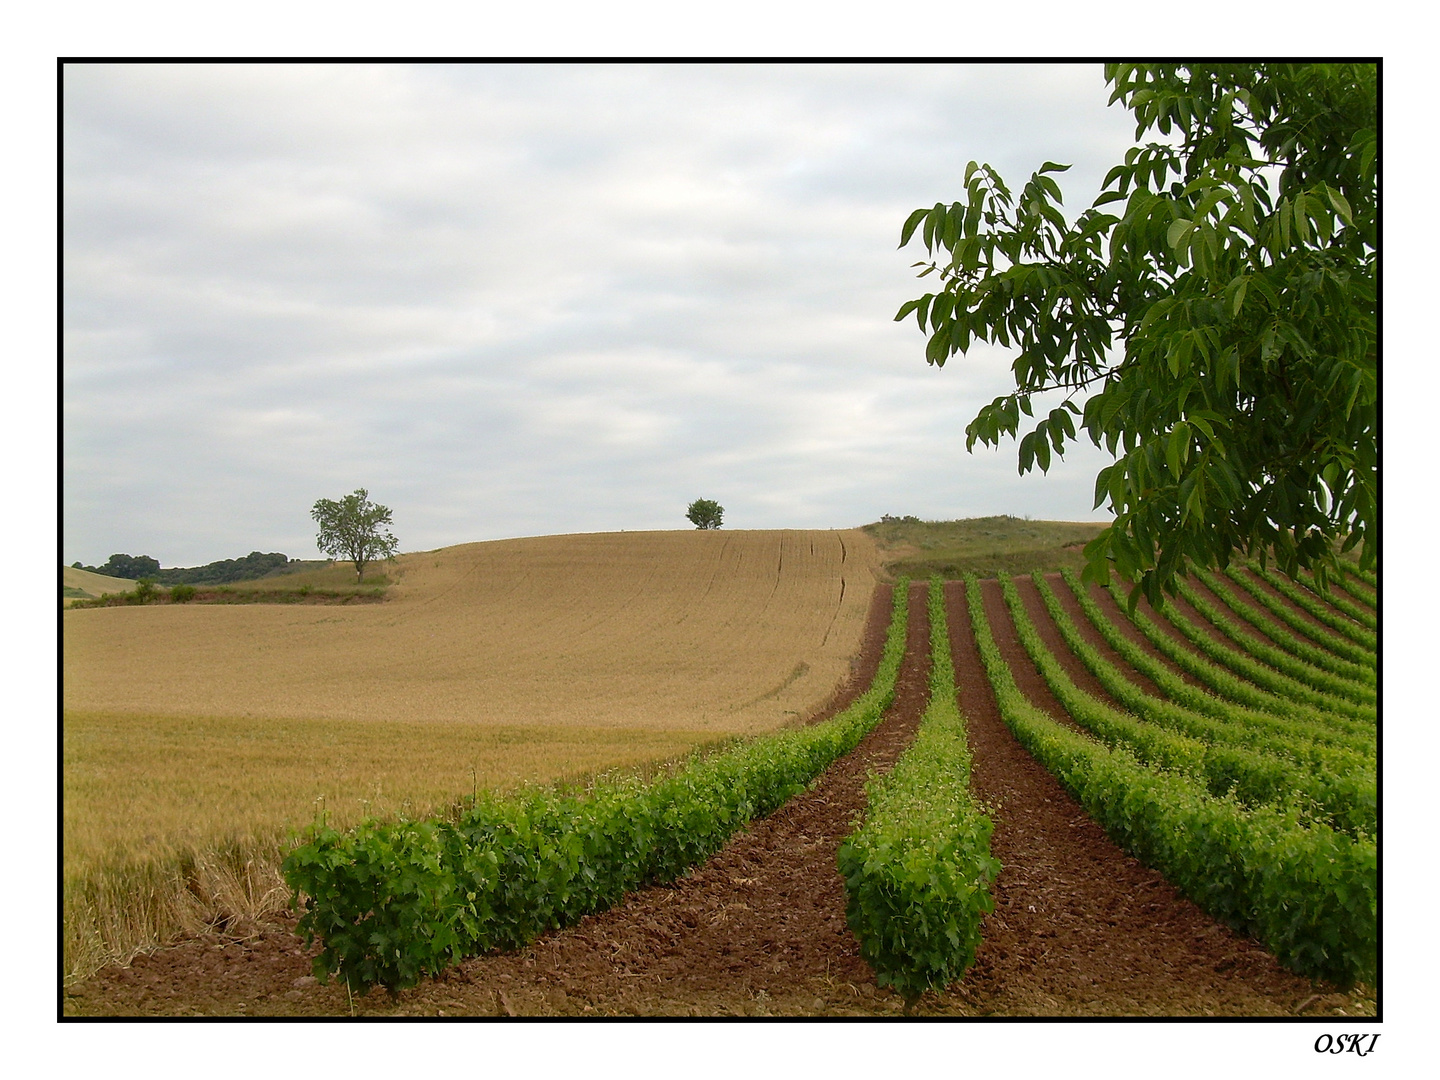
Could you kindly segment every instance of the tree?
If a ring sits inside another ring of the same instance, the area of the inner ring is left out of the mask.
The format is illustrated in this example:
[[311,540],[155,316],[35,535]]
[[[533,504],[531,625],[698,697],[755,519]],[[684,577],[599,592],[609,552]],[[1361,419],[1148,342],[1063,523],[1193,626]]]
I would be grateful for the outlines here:
[[1104,71],[1112,96],[1136,115],[1136,142],[1151,128],[1178,141],[1133,146],[1107,175],[1091,207],[1068,223],[1055,174],[1069,167],[1045,161],[1015,199],[991,166],[969,163],[963,200],[913,212],[902,227],[901,248],[918,232],[930,256],[919,276],[938,272],[942,288],[901,305],[896,321],[913,314],[928,337],[926,360],[935,366],[979,340],[1020,348],[1013,365],[1015,390],[982,408],[967,428],[967,449],[1015,435],[1036,394],[1057,390],[1067,395],[1018,442],[1019,471],[1046,470],[1080,424],[1117,459],[1095,478],[1095,507],[1108,503],[1115,521],[1086,548],[1088,580],[1105,582],[1113,570],[1157,603],[1189,564],[1224,567],[1234,552],[1276,560],[1289,575],[1312,568],[1323,585],[1340,552],[1358,547],[1362,568],[1374,565],[1377,521],[1377,69],[1373,64],[1111,64]]
[[718,529],[721,525],[724,508],[714,501],[705,499],[697,499],[688,506],[686,517],[699,529]]
[[160,563],[150,556],[131,556],[127,554],[118,553],[111,555],[106,563],[97,569],[98,573],[116,578],[137,579],[156,576],[160,571]]
[[311,514],[320,527],[316,542],[319,549],[333,558],[345,558],[354,561],[358,579],[363,580],[363,571],[366,564],[376,559],[393,557],[398,545],[396,538],[381,528],[391,524],[391,509],[369,501],[367,489],[357,489],[353,494],[336,501],[321,499],[314,504]]

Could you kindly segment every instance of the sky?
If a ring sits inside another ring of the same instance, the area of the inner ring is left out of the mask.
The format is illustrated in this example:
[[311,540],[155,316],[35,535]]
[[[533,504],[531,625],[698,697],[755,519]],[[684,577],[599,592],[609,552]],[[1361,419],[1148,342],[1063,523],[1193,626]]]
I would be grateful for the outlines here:
[[923,248],[898,249],[900,227],[912,209],[958,198],[967,161],[991,162],[1017,188],[1047,159],[1074,166],[1061,179],[1071,213],[1086,207],[1135,134],[1128,112],[1109,106],[1100,64],[861,64],[66,65],[63,86],[63,559],[95,566],[117,551],[187,566],[261,550],[318,558],[310,507],[361,488],[390,509],[402,552],[512,536],[689,527],[684,510],[697,497],[721,503],[726,528],[845,528],[896,513],[937,520],[998,514],[1093,521],[1093,475],[1111,458],[1083,441],[1047,474],[1018,475],[1014,442],[966,454],[964,429],[979,407],[1010,388],[1012,350],[980,345],[939,369],[925,364],[919,327],[893,321],[900,304],[928,289],[912,268]]

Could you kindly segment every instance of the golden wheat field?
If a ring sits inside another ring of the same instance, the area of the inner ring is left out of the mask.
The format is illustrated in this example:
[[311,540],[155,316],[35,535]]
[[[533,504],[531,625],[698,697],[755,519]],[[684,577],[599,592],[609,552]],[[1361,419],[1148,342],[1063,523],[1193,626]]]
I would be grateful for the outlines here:
[[76,974],[204,920],[284,902],[276,870],[286,830],[307,823],[321,804],[340,825],[370,813],[425,812],[470,791],[642,766],[727,737],[772,730],[816,712],[843,681],[858,647],[879,565],[874,541],[859,531],[696,531],[558,536],[478,543],[400,557],[386,569],[392,583],[384,603],[357,605],[163,605],[67,611],[63,614],[64,812],[67,971]]

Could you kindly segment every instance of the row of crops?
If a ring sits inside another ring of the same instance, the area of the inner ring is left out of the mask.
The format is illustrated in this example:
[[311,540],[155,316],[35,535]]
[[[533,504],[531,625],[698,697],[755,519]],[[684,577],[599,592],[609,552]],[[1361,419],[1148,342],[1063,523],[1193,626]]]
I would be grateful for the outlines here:
[[547,931],[567,926],[616,903],[629,890],[674,880],[709,857],[753,818],[769,814],[802,790],[874,727],[891,704],[906,645],[909,583],[903,580],[895,587],[893,611],[879,667],[870,687],[844,711],[821,723],[756,739],[726,752],[701,758],[651,783],[622,779],[604,781],[583,792],[540,790],[507,799],[481,795],[454,819],[367,823],[343,833],[318,823],[284,861],[285,880],[303,899],[300,933],[324,945],[314,964],[317,976],[337,975],[353,987],[406,987],[467,957],[497,949],[519,948]]
[[[967,585],[973,631],[1003,719],[1024,747],[1060,780],[1119,846],[1162,873],[1210,915],[1262,941],[1287,967],[1342,984],[1375,979],[1377,958],[1377,846],[1375,653],[1364,663],[1325,650],[1328,632],[1300,619],[1305,631],[1250,613],[1266,640],[1224,625],[1240,611],[1190,592],[1197,615],[1209,607],[1215,634],[1171,608],[1165,614],[1176,635],[1140,611],[1129,617],[1135,636],[1119,624],[1127,617],[1115,606],[1113,619],[1071,574],[1063,582],[1093,633],[1087,634],[1047,580],[1036,574],[1033,588],[1068,649],[1104,689],[1108,702],[1079,689],[1066,663],[1048,648],[1013,581],[999,582],[1015,635],[1065,715],[1052,717],[1023,695],[995,640],[976,582]],[[1091,642],[1096,635],[1160,691],[1147,694]],[[1285,674],[1257,659],[1292,657]],[[1352,619],[1342,636],[1360,642],[1364,627]],[[1230,580],[1264,581],[1257,567]],[[1319,610],[1325,604],[1313,592],[1305,599]],[[1227,593],[1211,578],[1217,600]]]
[[[1255,566],[1198,576],[1182,593],[1194,619],[1170,606],[1161,619],[1104,606],[1071,574],[1054,583],[1037,574],[1031,580],[1044,614],[1029,609],[1014,581],[1000,579],[1010,626],[1059,708],[1048,712],[1026,696],[998,644],[977,581],[966,583],[970,627],[1002,719],[1024,747],[1062,782],[1119,845],[1163,874],[1212,916],[1260,940],[1295,971],[1347,984],[1376,977],[1377,864],[1375,580],[1347,577],[1326,596]],[[318,825],[286,861],[287,881],[305,900],[301,931],[324,942],[315,968],[358,986],[406,986],[467,956],[517,946],[614,903],[628,890],[674,879],[715,852],[734,832],[802,790],[876,725],[892,700],[906,642],[907,581],[898,584],[883,658],[871,688],[848,709],[822,724],[769,736],[693,763],[652,783],[611,781],[579,794],[540,791],[509,799],[480,797],[454,820],[369,823],[345,834]],[[849,922],[878,978],[913,1002],[923,991],[958,979],[974,958],[999,865],[990,852],[992,823],[972,795],[965,719],[958,709],[942,582],[929,588],[930,695],[915,741],[891,771],[869,783],[866,816],[838,851]],[[1065,648],[1052,652],[1036,620],[1043,617]],[[1073,676],[1084,668],[1104,698],[1082,691]]]

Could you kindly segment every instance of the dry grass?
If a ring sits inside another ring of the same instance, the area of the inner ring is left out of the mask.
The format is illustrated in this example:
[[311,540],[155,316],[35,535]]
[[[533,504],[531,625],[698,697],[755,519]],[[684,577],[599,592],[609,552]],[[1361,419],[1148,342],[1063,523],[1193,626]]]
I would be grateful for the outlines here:
[[1106,526],[1105,522],[1071,522],[1039,521],[1002,515],[952,521],[924,521],[894,518],[865,526],[863,530],[877,541],[885,574],[926,578],[935,574],[954,579],[972,572],[982,577],[993,577],[1000,571],[1019,576],[1036,570],[1051,571],[1068,567],[1078,570],[1084,567],[1083,546]]
[[95,598],[107,593],[115,594],[132,591],[136,586],[137,581],[115,578],[71,567],[62,566],[62,588],[76,589],[86,594],[86,597],[62,597],[62,606],[67,607],[76,599]]
[[389,601],[361,607],[164,605],[75,611],[64,614],[64,828],[66,970],[74,977],[184,931],[224,922],[237,927],[286,902],[277,869],[288,830],[309,822],[321,795],[334,823],[346,824],[368,813],[426,812],[470,791],[642,766],[715,740],[777,728],[813,712],[834,692],[857,649],[878,565],[873,543],[861,532],[693,532],[576,535],[478,544],[403,557],[388,567]]
[[347,826],[366,816],[437,813],[474,787],[506,791],[532,781],[580,780],[606,769],[644,770],[696,748],[698,733],[616,729],[488,727],[454,723],[296,720],[264,722],[219,718],[195,719],[69,712],[64,717],[64,842],[67,972],[79,975],[176,934],[224,922],[251,922],[289,900],[277,871],[290,834],[323,808],[332,824]]

